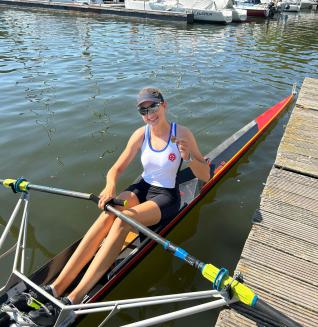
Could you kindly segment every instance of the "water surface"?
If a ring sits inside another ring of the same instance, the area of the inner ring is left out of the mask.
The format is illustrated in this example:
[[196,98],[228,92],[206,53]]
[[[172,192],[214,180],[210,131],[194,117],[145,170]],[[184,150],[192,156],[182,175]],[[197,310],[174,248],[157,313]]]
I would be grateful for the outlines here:
[[[34,183],[81,191],[98,193],[104,185],[104,175],[123,149],[130,134],[143,123],[135,110],[135,95],[145,85],[154,85],[161,88],[169,104],[169,118],[189,127],[196,136],[202,152],[206,153],[270,106],[289,95],[293,82],[300,84],[305,77],[318,78],[318,14],[314,12],[284,15],[270,21],[256,20],[248,23],[223,26],[170,24],[162,22],[114,19],[90,15],[12,9],[0,7],[0,178],[24,176]],[[276,154],[277,148],[289,115],[289,110],[274,126],[169,235],[170,239],[204,261],[228,268],[233,272],[251,226],[251,218],[259,203],[259,197]],[[71,242],[79,238],[92,223],[98,212],[93,204],[78,200],[33,193],[31,197],[27,272],[33,271]],[[209,289],[210,285],[195,271],[156,248],[106,299],[138,297]],[[184,307],[175,304],[170,306],[148,308],[126,311],[111,319],[110,326],[116,326]],[[216,312],[207,312],[166,324],[166,326],[212,326],[217,316]],[[0,231],[8,218],[18,197],[5,190],[0,191]],[[135,178],[140,165],[137,159],[118,182],[118,189],[122,189]],[[97,325],[104,315],[95,315],[82,321],[80,326]],[[15,224],[6,249],[17,239],[17,224]],[[1,268],[1,281],[8,274],[10,259]]]

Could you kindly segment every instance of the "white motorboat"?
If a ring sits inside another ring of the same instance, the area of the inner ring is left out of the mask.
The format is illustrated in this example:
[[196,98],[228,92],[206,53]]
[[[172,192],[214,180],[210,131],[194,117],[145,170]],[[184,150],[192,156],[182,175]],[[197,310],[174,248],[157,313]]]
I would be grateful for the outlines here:
[[222,9],[231,10],[232,12],[232,21],[235,22],[242,22],[247,20],[247,10],[243,9],[236,8],[235,9],[233,0],[216,0],[214,1],[216,9]]
[[252,17],[268,17],[270,12],[269,5],[266,3],[254,3],[257,1],[249,0],[236,0],[235,3],[234,8],[243,10],[242,9],[247,11],[247,16]]
[[234,8],[229,8],[232,12],[232,21],[235,22],[243,22],[247,20],[247,10],[239,8],[236,8],[232,7]]
[[301,6],[300,9],[310,9],[314,6],[318,4],[318,2],[314,0],[301,0],[300,5]]
[[125,0],[125,8],[130,9],[136,10],[159,11],[182,12],[187,12],[193,13],[195,21],[200,21],[220,23],[228,23],[232,22],[232,10],[223,10],[215,8],[214,1],[208,0],[166,0]]
[[301,1],[299,0],[294,1],[292,0],[283,0],[277,3],[277,9],[285,12],[299,12],[301,7]]

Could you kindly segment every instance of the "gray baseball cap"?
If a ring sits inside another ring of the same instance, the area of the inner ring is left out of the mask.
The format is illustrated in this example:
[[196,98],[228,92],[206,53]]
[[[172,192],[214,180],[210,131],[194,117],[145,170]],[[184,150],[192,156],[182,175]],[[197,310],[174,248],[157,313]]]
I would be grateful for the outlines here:
[[159,103],[164,101],[163,97],[160,90],[158,88],[150,87],[144,87],[139,93],[137,97],[137,106],[138,106],[144,102],[149,101],[156,103]]

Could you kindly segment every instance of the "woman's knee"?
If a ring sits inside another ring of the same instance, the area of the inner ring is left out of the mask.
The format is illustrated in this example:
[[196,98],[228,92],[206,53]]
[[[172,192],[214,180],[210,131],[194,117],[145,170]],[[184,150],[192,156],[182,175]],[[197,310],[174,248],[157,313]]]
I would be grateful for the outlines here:
[[[122,199],[127,201],[127,207],[130,208],[135,206],[139,204],[139,201],[137,196],[132,192],[128,191],[125,191],[121,193],[118,198]],[[120,209],[125,209],[121,207]]]
[[110,221],[114,221],[115,217],[116,216],[112,213],[108,212],[102,212],[97,219],[95,223],[99,224],[100,225],[108,225]]
[[113,229],[118,233],[125,233],[125,234],[132,230],[131,226],[127,223],[121,219],[120,218],[116,218],[113,223],[112,228]]

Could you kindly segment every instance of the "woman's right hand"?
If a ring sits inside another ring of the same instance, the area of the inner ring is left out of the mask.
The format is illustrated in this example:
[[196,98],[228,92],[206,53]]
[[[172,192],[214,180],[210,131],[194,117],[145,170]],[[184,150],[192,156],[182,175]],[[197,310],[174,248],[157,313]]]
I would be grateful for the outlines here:
[[105,206],[106,203],[112,199],[116,197],[116,193],[115,186],[108,184],[107,184],[103,190],[101,192],[99,196],[100,200],[99,199],[98,207],[103,210]]

